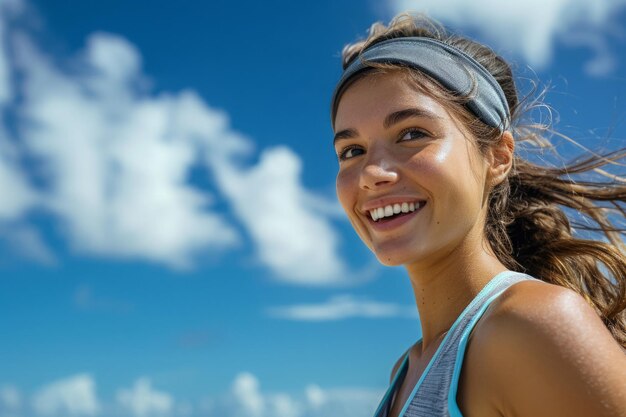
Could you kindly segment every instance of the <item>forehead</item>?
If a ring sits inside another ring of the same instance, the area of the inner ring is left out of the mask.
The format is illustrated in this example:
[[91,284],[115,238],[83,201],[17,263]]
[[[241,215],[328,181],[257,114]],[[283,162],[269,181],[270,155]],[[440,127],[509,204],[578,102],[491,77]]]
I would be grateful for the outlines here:
[[353,127],[364,121],[372,121],[379,118],[383,118],[389,113],[410,108],[417,108],[426,110],[442,118],[451,119],[451,114],[440,102],[429,95],[419,91],[405,74],[397,72],[379,73],[367,75],[357,80],[345,90],[339,101],[335,121],[335,131]]

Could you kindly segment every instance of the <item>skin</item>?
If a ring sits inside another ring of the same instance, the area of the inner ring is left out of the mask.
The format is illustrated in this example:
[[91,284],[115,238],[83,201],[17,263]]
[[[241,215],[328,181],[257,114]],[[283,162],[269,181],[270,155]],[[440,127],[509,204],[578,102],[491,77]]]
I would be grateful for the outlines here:
[[[507,269],[495,256],[484,236],[484,229],[489,191],[507,177],[513,160],[514,140],[508,132],[483,155],[474,145],[473,138],[454,114],[435,99],[420,93],[398,71],[367,76],[354,82],[341,97],[335,120],[335,149],[338,156],[337,195],[356,232],[384,265],[404,265],[409,275],[421,321],[423,341],[410,347],[408,373],[393,402],[390,417],[396,417],[448,330],[462,311],[494,275]],[[492,303],[474,329],[469,341],[459,383],[457,402],[464,416],[626,416],[626,357],[596,314],[581,296],[563,287],[535,281],[514,284]],[[386,199],[425,200],[427,205],[390,230],[382,230],[373,223],[366,208]]]

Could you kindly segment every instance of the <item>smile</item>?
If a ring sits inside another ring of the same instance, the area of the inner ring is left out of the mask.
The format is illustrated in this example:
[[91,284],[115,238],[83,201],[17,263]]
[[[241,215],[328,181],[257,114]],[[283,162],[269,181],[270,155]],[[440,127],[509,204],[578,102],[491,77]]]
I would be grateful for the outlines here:
[[412,202],[405,202],[392,204],[381,207],[375,208],[369,211],[371,218],[375,222],[385,218],[391,218],[418,210],[426,204],[426,201],[414,201]]

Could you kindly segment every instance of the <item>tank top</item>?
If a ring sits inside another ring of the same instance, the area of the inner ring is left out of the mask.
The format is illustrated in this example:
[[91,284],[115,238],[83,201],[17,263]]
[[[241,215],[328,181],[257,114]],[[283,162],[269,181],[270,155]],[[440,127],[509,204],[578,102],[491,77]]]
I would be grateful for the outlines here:
[[[458,382],[465,351],[470,333],[489,305],[503,292],[512,285],[518,282],[526,280],[539,280],[531,276],[513,271],[503,271],[492,278],[489,282],[474,298],[456,319],[419,379],[400,412],[399,417],[463,417],[456,401]],[[390,411],[392,398],[404,379],[408,369],[408,349],[402,363],[379,405],[374,417],[387,417]]]

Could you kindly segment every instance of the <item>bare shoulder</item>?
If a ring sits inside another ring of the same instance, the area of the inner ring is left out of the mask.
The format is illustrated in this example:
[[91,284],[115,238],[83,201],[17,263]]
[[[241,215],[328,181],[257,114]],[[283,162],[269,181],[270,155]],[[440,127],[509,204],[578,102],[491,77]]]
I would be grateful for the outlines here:
[[484,371],[496,391],[500,412],[505,416],[616,416],[626,417],[626,356],[591,306],[577,293],[567,288],[536,281],[523,281],[510,287],[495,300],[477,326],[472,342],[474,350],[486,359]]

